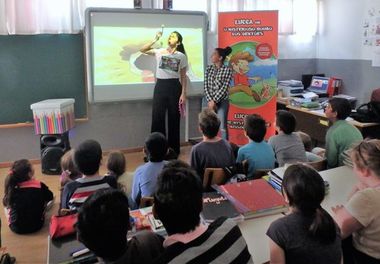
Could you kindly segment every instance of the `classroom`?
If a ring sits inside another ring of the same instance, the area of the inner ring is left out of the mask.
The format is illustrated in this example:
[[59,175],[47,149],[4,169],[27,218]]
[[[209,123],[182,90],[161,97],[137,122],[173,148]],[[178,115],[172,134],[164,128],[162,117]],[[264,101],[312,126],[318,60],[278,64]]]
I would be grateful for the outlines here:
[[[33,0],[16,1],[0,0],[0,112],[0,182],[2,186],[13,162],[21,158],[30,160],[34,167],[37,178],[46,183],[55,196],[53,208],[47,213],[44,227],[35,234],[17,235],[8,228],[5,214],[1,212],[1,246],[7,247],[9,253],[17,258],[17,263],[49,263],[47,238],[49,217],[58,211],[60,199],[59,179],[58,175],[41,175],[41,136],[35,132],[30,104],[50,98],[75,98],[75,125],[68,133],[70,147],[75,148],[86,139],[93,139],[100,143],[103,154],[103,162],[100,168],[100,175],[107,173],[105,163],[111,151],[120,150],[125,154],[127,161],[127,171],[133,173],[136,168],[143,163],[143,147],[150,130],[152,115],[152,97],[140,97],[132,93],[133,100],[102,100],[93,95],[92,84],[96,82],[89,77],[91,60],[85,50],[89,43],[86,8],[130,9],[132,12],[165,15],[165,22],[157,22],[157,30],[164,32],[170,23],[170,12],[182,11],[206,14],[204,66],[211,64],[212,55],[218,46],[218,13],[243,11],[278,10],[278,35],[277,80],[301,80],[303,74],[323,74],[327,77],[337,77],[343,82],[339,92],[356,98],[356,107],[370,101],[372,91],[380,87],[380,30],[376,31],[376,24],[380,29],[380,3],[375,0],[351,1],[337,0],[183,0],[83,0],[65,1]],[[202,109],[203,88],[194,92],[190,89],[186,101],[186,117],[180,119],[179,135],[181,148],[180,160],[189,161],[192,147],[190,143],[198,142],[203,138],[198,123],[198,116]],[[263,262],[269,261],[269,246],[260,245],[245,236],[252,227],[253,233],[264,238],[266,232],[250,223],[241,223],[240,227],[250,250],[262,250],[265,254],[253,259]],[[324,202],[323,206],[336,206],[335,202],[344,203],[349,192],[341,187],[341,183],[331,179],[333,172],[323,172],[322,178],[331,180],[329,188],[343,192]],[[375,129],[355,125],[365,136],[380,138],[378,123]],[[311,119],[298,125],[304,132],[313,133],[317,124],[311,123]],[[345,169],[336,173],[340,175],[350,174],[350,180],[343,185],[350,189],[355,183],[354,173]],[[321,141],[318,134],[311,137],[318,147],[324,147],[324,133]],[[236,23],[242,26],[253,22],[243,19]],[[267,229],[269,224],[261,218],[261,225]],[[185,27],[186,21],[180,20],[177,25]],[[195,63],[191,62],[192,67],[196,73]],[[0,195],[4,196],[4,188],[1,188]],[[298,120],[299,116],[290,110]],[[107,91],[101,96],[108,96]],[[276,220],[273,215],[270,220]]]

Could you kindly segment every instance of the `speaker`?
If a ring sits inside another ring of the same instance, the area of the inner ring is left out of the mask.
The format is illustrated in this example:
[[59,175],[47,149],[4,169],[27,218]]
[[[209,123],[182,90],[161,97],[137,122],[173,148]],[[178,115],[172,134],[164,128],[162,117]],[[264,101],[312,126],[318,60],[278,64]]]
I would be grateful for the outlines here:
[[61,134],[51,134],[41,135],[40,140],[41,159],[41,163],[42,173],[47,174],[55,175],[61,173],[60,160],[64,153],[70,150],[70,145],[69,141],[68,132]]

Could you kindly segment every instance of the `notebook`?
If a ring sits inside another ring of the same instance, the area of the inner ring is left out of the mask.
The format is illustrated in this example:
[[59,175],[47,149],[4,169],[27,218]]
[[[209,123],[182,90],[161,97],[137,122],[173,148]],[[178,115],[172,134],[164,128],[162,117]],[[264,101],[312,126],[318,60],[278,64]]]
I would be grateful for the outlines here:
[[327,94],[329,81],[330,78],[327,77],[313,76],[312,79],[310,86],[310,87],[307,88],[308,91],[313,92],[319,95],[323,94]]
[[242,215],[238,212],[230,201],[221,194],[216,192],[207,192],[203,194],[203,210],[201,214],[206,222],[212,222],[218,218],[224,216],[232,219],[236,221],[243,220]]

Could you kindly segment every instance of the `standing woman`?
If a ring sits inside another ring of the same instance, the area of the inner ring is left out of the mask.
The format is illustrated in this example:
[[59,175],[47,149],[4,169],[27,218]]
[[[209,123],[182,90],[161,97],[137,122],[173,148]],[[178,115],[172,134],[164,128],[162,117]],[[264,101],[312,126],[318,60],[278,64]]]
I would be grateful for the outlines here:
[[216,48],[211,56],[211,60],[212,64],[207,67],[205,75],[205,99],[207,102],[207,108],[214,110],[217,114],[221,122],[221,135],[223,139],[228,140],[227,127],[227,117],[229,106],[228,89],[232,76],[232,70],[227,66],[223,64],[227,56],[231,53],[232,49],[229,47],[223,48]]
[[[160,132],[165,135],[167,135],[169,147],[173,148],[178,156],[180,152],[180,118],[179,105],[184,104],[186,100],[186,90],[187,80],[186,76],[187,64],[187,59],[183,43],[182,44],[183,39],[180,33],[173,31],[168,38],[168,47],[166,48],[155,49],[151,47],[159,40],[162,35],[162,31],[157,33],[155,39],[151,42],[143,46],[140,50],[143,53],[150,55],[154,55],[157,61],[156,76],[156,83],[153,96],[152,121],[151,132]],[[168,112],[168,131],[166,134],[166,129],[165,120],[166,112]]]

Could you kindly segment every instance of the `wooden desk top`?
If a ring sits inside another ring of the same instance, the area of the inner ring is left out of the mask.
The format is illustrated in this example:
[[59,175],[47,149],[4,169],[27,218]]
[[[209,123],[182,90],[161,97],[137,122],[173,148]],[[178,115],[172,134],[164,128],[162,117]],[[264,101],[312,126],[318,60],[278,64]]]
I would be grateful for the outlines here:
[[[302,112],[327,119],[323,109],[317,110],[311,110],[306,108],[298,107],[290,105],[285,106],[289,109],[291,109],[297,111]],[[357,127],[363,128],[366,127],[380,126],[380,123],[362,123],[352,119],[352,118],[348,117],[347,120],[349,123]]]

